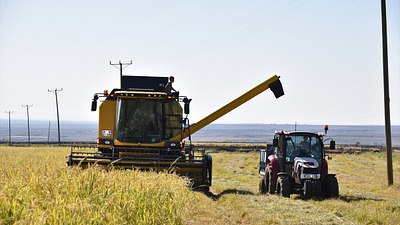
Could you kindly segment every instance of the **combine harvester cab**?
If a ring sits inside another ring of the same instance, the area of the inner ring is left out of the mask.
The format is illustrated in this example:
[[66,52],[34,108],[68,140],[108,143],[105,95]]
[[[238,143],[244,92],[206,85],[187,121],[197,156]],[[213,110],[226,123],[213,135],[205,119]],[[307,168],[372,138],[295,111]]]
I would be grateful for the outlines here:
[[[188,177],[192,181],[193,187],[203,187],[208,190],[212,180],[212,156],[203,150],[194,149],[191,142],[191,135],[250,99],[269,88],[273,91],[277,99],[284,93],[278,76],[272,77],[216,111],[195,124],[190,125],[188,119],[190,99],[177,93],[170,95],[165,94],[164,88],[168,81],[168,77],[121,76],[121,89],[115,89],[110,93],[106,92],[95,94],[92,103],[92,111],[96,111],[98,98],[104,98],[99,107],[99,124],[97,144],[96,149],[76,146],[71,147],[71,152],[67,159],[67,166],[78,165],[84,168],[92,164],[108,167],[127,169],[152,170],[159,171],[174,171],[180,175]],[[184,143],[188,137],[189,144]]]

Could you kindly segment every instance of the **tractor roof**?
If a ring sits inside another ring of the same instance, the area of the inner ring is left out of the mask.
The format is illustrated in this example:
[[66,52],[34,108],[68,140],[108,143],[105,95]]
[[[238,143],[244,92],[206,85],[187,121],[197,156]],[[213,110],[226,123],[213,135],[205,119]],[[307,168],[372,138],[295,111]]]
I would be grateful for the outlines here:
[[275,134],[279,134],[282,135],[280,134],[289,135],[316,135],[322,137],[325,135],[323,132],[313,133],[315,132],[299,131],[275,131]]

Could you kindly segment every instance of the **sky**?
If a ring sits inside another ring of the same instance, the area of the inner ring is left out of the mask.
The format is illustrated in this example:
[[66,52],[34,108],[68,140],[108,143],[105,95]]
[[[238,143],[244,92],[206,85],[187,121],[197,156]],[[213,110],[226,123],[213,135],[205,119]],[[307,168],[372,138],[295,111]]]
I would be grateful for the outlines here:
[[[7,111],[13,111],[10,118],[26,120],[26,109],[22,105],[33,105],[29,110],[31,120],[56,120],[55,95],[47,90],[63,89],[58,96],[61,121],[98,121],[98,112],[90,112],[91,99],[95,93],[119,87],[119,70],[109,64],[120,61],[134,63],[123,70],[125,75],[157,76],[175,76],[174,88],[192,99],[190,121],[196,122],[275,74],[279,75],[286,94],[277,100],[268,90],[219,119],[214,123],[317,124],[356,125],[384,125],[384,113],[381,17],[380,0],[213,0],[196,1],[190,0],[116,0],[112,1],[98,0],[0,0],[0,119],[8,119]],[[400,126],[400,0],[387,0],[388,38],[391,124]]]

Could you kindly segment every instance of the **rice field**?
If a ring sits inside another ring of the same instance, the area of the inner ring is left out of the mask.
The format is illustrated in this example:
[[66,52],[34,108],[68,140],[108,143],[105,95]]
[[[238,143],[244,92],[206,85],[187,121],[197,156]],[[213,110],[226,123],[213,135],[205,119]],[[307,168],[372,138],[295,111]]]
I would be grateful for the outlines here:
[[394,153],[393,163],[395,185],[387,187],[385,153],[335,154],[329,164],[331,172],[336,173],[339,181],[341,196],[337,199],[304,199],[293,194],[289,200],[273,195],[258,195],[258,152],[235,152],[213,151],[213,185],[208,193],[192,190],[188,187],[189,181],[172,173],[141,172],[133,170],[106,170],[95,167],[83,170],[78,168],[67,168],[65,161],[70,149],[66,147],[18,147],[0,146],[0,224],[400,224],[400,153]]
[[187,181],[173,174],[149,172],[145,173],[131,170],[114,170],[108,171],[94,167],[84,170],[77,168],[66,168],[65,157],[68,153],[68,148],[46,147],[6,147],[2,146],[0,152],[0,224],[128,224],[183,224],[183,217],[187,215],[194,200],[189,197],[191,192],[187,187]]

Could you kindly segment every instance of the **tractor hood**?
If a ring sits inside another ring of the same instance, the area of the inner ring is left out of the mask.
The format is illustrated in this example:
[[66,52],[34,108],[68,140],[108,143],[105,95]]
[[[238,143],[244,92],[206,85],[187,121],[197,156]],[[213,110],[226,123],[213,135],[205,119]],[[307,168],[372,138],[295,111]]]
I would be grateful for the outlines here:
[[298,168],[300,166],[304,168],[319,168],[319,164],[318,161],[313,158],[307,157],[296,157],[294,160],[294,168]]

